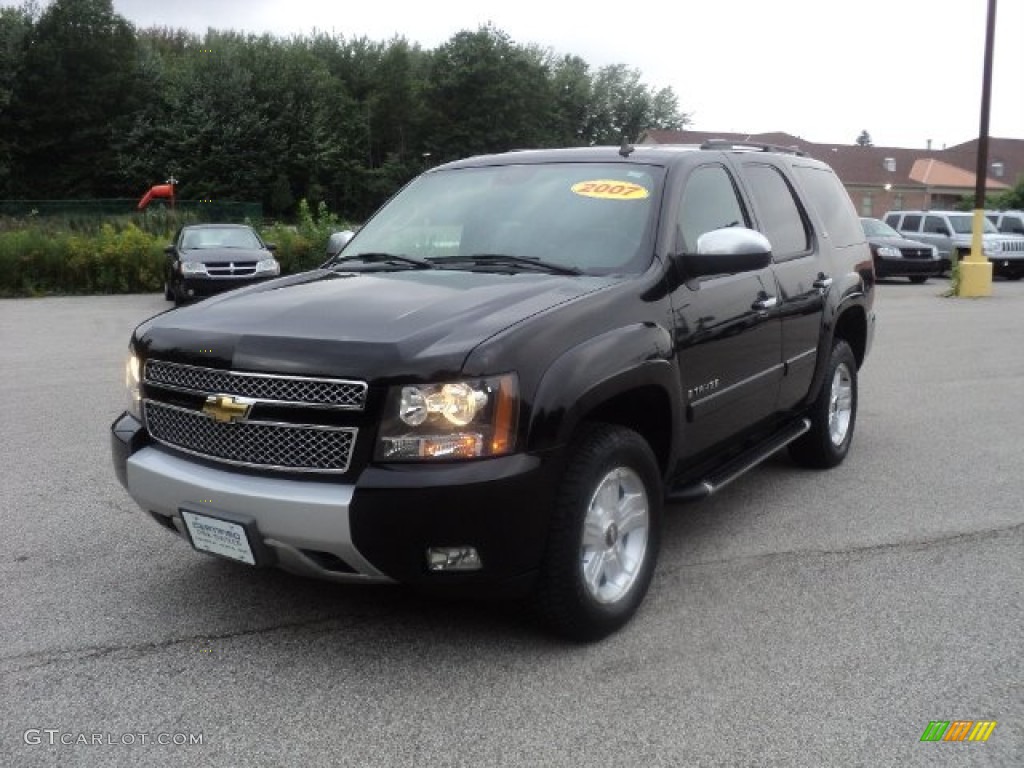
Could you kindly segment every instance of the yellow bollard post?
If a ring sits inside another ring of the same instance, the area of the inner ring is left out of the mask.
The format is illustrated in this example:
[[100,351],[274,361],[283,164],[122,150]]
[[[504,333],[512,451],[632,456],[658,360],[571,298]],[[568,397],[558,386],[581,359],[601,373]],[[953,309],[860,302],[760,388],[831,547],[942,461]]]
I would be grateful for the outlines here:
[[969,255],[959,263],[959,278],[958,297],[986,297],[992,295],[992,283],[993,267],[990,261],[985,257],[983,249],[983,231],[985,216],[983,209],[975,209],[973,213],[972,243]]

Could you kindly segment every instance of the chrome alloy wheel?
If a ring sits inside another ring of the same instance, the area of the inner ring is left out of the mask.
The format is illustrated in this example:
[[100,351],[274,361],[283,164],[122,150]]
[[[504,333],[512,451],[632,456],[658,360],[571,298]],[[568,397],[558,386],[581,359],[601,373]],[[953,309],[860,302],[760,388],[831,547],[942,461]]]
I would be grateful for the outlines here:
[[644,483],[635,471],[627,467],[619,467],[606,474],[591,497],[584,521],[580,563],[583,582],[588,593],[599,603],[612,604],[624,597],[633,586],[645,561],[650,523],[650,507]]
[[848,436],[853,410],[853,378],[847,363],[842,363],[836,367],[831,384],[828,418],[829,434],[833,445],[840,446]]

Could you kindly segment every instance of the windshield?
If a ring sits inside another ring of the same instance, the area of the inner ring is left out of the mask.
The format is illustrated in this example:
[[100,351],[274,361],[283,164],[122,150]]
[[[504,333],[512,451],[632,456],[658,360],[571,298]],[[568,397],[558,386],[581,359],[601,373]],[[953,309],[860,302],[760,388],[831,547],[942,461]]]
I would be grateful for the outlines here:
[[901,238],[901,234],[887,224],[880,220],[871,218],[862,218],[861,221],[864,232],[867,237],[894,237]]
[[245,228],[229,228],[212,227],[208,228],[191,228],[184,231],[182,239],[182,248],[189,250],[211,249],[218,248],[259,249],[263,247],[261,242],[252,230]]
[[445,170],[424,174],[406,187],[360,230],[342,253],[347,260],[363,254],[390,254],[427,259],[440,267],[465,268],[516,268],[512,257],[594,274],[643,270],[652,258],[653,217],[663,169],[643,165],[563,163],[496,166]]
[[[949,215],[949,220],[954,230],[958,234],[972,234],[973,230],[973,215],[969,214]],[[988,219],[983,217],[983,227],[982,231],[985,233],[998,233],[998,229]]]

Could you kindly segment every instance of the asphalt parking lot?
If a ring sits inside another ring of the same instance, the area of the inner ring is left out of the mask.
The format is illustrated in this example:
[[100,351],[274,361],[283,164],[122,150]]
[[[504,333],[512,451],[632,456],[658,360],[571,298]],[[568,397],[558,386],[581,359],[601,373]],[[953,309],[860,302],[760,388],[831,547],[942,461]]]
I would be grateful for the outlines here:
[[[122,366],[133,325],[168,306],[158,295],[0,300],[0,584],[0,765],[5,766],[761,766],[1021,766],[1024,754],[1024,283],[997,282],[990,300],[941,299],[944,280],[917,287],[896,279],[879,286],[876,344],[861,377],[860,408],[853,451],[844,465],[825,474],[801,470],[779,455],[706,502],[671,509],[655,582],[640,613],[626,629],[597,645],[569,645],[546,636],[514,606],[429,601],[395,588],[342,588],[202,557],[143,517],[115,480],[109,460],[108,425],[122,408]],[[921,734],[935,720],[993,720],[999,723],[985,743],[921,743]]]

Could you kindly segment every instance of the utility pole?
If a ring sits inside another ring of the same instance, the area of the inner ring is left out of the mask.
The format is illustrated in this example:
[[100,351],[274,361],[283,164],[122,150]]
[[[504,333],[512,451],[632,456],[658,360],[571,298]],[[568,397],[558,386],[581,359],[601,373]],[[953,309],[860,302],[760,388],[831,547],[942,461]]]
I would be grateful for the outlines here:
[[960,272],[958,295],[965,297],[991,296],[993,266],[984,255],[983,244],[984,213],[986,196],[992,69],[997,0],[988,0],[988,5],[980,122],[976,173],[975,208],[973,213],[972,244],[970,254],[959,266]]

